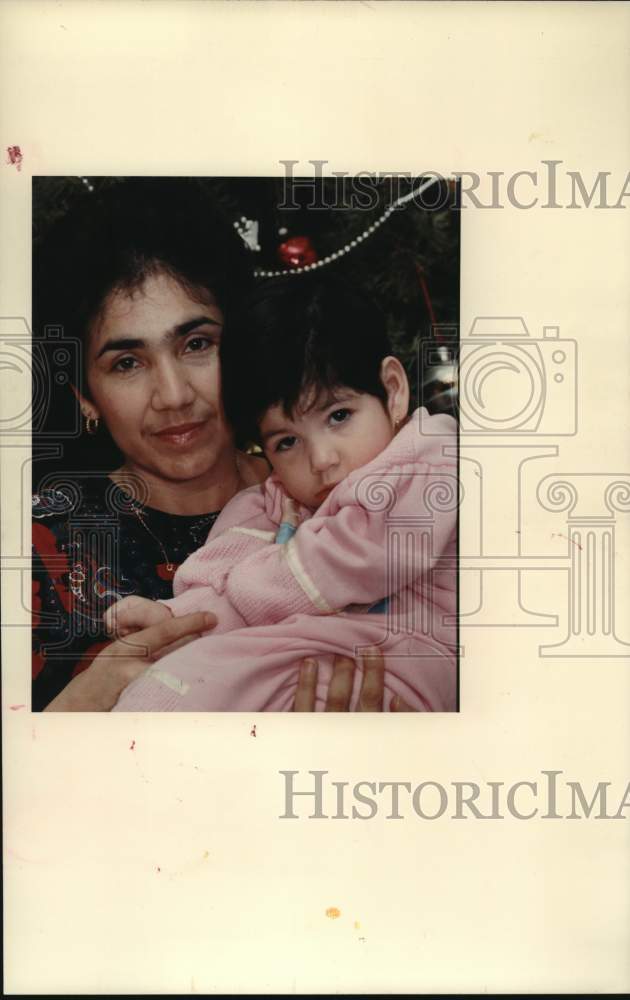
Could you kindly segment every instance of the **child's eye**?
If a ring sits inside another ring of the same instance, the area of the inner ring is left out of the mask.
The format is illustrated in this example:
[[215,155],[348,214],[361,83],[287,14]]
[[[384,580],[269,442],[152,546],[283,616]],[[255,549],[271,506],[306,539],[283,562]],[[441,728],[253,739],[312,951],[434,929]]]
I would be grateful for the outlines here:
[[352,411],[347,408],[341,408],[329,414],[329,420],[334,425],[338,425],[344,423],[350,418]]
[[139,364],[133,356],[127,356],[117,360],[112,367],[112,371],[125,373],[134,370]]
[[276,445],[274,449],[275,453],[281,452],[285,452],[291,449],[295,444],[297,440],[295,436],[288,436],[281,439]]

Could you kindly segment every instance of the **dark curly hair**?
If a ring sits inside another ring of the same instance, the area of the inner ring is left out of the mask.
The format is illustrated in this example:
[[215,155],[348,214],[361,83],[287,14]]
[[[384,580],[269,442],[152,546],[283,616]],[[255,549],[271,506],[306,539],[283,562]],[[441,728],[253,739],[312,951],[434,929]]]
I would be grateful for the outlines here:
[[[174,277],[194,298],[202,291],[211,291],[226,316],[254,281],[248,251],[201,181],[182,178],[128,178],[81,196],[68,212],[53,225],[36,250],[33,269],[33,323],[35,335],[40,337],[47,326],[62,327],[67,336],[79,338],[84,344],[91,325],[99,316],[107,298],[113,291],[134,291],[151,275],[162,272]],[[84,370],[82,391],[88,395]]]

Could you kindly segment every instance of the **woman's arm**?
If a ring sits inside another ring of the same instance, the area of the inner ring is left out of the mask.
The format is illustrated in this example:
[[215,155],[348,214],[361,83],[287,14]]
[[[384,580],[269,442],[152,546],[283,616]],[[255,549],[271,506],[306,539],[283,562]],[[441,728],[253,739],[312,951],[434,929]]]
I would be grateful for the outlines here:
[[[197,614],[177,619],[171,619],[135,634],[132,640],[118,640],[105,648],[85,671],[73,679],[67,686],[44,710],[51,712],[108,712],[114,707],[124,689],[155,662],[178,647],[197,638],[213,625],[209,615]],[[358,711],[383,711],[384,663],[381,655],[377,653],[373,656],[363,658],[363,680]],[[333,673],[327,696],[326,712],[348,712],[356,663],[345,657],[337,657],[334,662]],[[300,672],[294,707],[295,712],[313,712],[315,708],[315,694],[317,678],[317,661],[310,659],[305,661]],[[391,704],[389,710],[404,710]]]
[[195,639],[212,627],[213,617],[199,613],[176,619],[172,618],[110,644],[98,654],[87,669],[73,679],[44,710],[54,712],[106,712],[113,708],[124,689],[154,662],[184,643]]

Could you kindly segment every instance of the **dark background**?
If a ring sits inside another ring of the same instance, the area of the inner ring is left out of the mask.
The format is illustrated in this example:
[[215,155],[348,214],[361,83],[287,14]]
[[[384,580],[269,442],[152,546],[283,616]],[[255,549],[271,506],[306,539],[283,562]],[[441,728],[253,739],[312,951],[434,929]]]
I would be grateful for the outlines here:
[[[456,185],[442,180],[425,194],[426,209],[413,202],[395,210],[374,234],[329,267],[373,298],[386,315],[393,351],[404,364],[410,377],[413,404],[454,412],[454,369],[459,323],[460,223]],[[412,182],[375,181],[369,187],[369,198],[362,194],[362,201],[371,203],[369,208],[357,207],[357,193],[350,178],[297,179],[293,185],[282,178],[214,178],[199,178],[196,182],[210,190],[230,220],[245,218],[258,221],[260,251],[252,251],[253,266],[263,270],[287,269],[287,248],[282,246],[296,237],[307,238],[307,249],[318,260],[342,248],[378,219],[394,198],[412,191]],[[74,345],[63,346],[63,331],[34,331],[34,486],[47,471],[78,468],[111,471],[119,462],[119,454],[105,433],[92,438],[81,431],[81,413],[68,385],[78,365]],[[53,222],[73,205],[97,196],[100,190],[120,182],[121,178],[40,177],[33,179],[33,239],[35,248]]]

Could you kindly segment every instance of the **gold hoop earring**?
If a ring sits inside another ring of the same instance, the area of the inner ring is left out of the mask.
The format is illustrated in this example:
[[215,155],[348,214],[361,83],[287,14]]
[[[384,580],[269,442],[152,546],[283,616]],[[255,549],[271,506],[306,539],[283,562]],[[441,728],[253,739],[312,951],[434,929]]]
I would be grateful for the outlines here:
[[86,416],[85,427],[86,432],[90,435],[96,435],[99,425],[99,417],[94,418],[90,416]]

